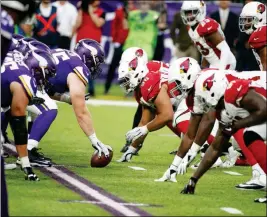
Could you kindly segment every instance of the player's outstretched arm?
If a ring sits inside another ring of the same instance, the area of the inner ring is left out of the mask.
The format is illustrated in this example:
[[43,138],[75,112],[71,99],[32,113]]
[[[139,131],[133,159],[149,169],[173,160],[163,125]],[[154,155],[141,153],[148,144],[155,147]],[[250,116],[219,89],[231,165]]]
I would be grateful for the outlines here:
[[222,128],[220,127],[217,132],[217,134],[214,140],[207,150],[198,168],[191,178],[190,179],[188,183],[181,192],[183,194],[194,194],[195,188],[196,185],[198,180],[207,172],[216,161],[220,155],[224,144],[228,143],[230,136],[227,135],[222,132]]
[[86,88],[82,81],[73,73],[70,73],[68,77],[68,85],[69,87],[72,104],[77,120],[81,128],[86,135],[89,136],[95,133],[93,126],[93,123],[91,115],[86,105],[84,94],[86,90]]
[[168,87],[165,85],[164,84],[154,102],[155,105],[157,109],[157,114],[155,118],[150,122],[147,124],[147,128],[149,132],[155,131],[160,129],[166,125],[169,121],[172,121],[174,112],[172,106],[168,93],[167,94]]

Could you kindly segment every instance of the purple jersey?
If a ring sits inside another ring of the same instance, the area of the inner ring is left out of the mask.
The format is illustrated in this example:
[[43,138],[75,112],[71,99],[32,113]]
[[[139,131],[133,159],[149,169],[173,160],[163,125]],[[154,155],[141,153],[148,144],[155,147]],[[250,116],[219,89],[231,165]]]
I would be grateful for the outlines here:
[[12,35],[14,32],[14,22],[12,18],[5,10],[1,10],[1,63],[2,63],[9,49],[10,44],[12,39]]
[[61,93],[68,92],[69,90],[67,84],[67,78],[70,73],[74,73],[78,76],[85,86],[88,84],[89,74],[90,76],[89,70],[86,66],[82,61],[80,57],[75,53],[67,50],[60,49],[56,49],[52,51],[53,58],[55,59],[57,66],[57,72],[55,77],[49,79],[49,84],[51,85],[50,89],[51,88],[49,92],[51,91],[55,93]]
[[29,99],[31,99],[36,94],[37,88],[35,80],[30,73],[28,68],[25,64],[21,62],[20,63],[13,61],[9,61],[11,62],[4,62],[1,68],[1,107],[5,108],[6,107],[10,106],[12,101],[12,94],[10,90],[10,86],[12,82],[16,82],[20,83],[23,87]]

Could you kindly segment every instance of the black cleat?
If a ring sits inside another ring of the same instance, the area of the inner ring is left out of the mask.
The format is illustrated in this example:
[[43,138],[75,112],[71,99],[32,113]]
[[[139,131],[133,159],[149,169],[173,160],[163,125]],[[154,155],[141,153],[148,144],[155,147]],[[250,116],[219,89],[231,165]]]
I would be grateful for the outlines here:
[[40,181],[36,174],[34,173],[31,167],[24,167],[26,168],[22,168],[25,174],[25,180],[34,181]]
[[42,152],[38,152],[39,149],[35,148],[31,149],[33,150],[28,151],[29,160],[32,166],[43,167],[50,167],[52,166],[51,159],[52,158],[45,157],[43,153]]

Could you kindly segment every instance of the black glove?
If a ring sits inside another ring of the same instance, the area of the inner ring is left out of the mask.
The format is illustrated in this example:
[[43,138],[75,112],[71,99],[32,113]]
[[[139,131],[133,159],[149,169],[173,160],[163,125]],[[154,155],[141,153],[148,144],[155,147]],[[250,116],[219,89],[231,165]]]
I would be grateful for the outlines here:
[[187,184],[181,192],[181,194],[194,194],[195,190],[196,182],[197,184],[197,179],[193,177],[191,177],[188,184]]
[[29,102],[29,105],[39,105],[44,103],[46,101],[42,98],[38,97],[32,97]]

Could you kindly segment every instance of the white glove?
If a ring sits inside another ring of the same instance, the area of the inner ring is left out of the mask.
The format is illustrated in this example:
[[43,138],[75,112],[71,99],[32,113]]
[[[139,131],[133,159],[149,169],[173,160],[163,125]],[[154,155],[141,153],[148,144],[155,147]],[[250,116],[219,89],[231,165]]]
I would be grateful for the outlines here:
[[129,162],[131,159],[133,155],[136,151],[136,148],[135,148],[131,146],[129,146],[129,148],[127,150],[118,161],[117,159],[117,162]]
[[91,142],[94,149],[98,151],[98,156],[101,157],[102,153],[103,152],[105,156],[105,157],[109,157],[109,150],[112,151],[112,149],[109,145],[105,145],[100,141],[98,139],[95,134],[91,134],[93,135],[89,136],[89,138]]
[[177,174],[182,175],[186,173],[187,168],[189,165],[195,158],[197,154],[198,153],[194,151],[193,152],[190,148],[186,155],[183,159],[181,163],[178,167],[177,172]]
[[161,178],[153,180],[156,182],[164,182],[166,181],[177,182],[176,178],[177,172],[176,170],[171,169],[171,167],[169,167],[166,172],[165,172]]
[[143,126],[141,127],[137,127],[131,130],[126,133],[126,140],[132,142],[141,137],[146,135],[147,133],[148,135],[149,130],[148,132],[147,126]]

